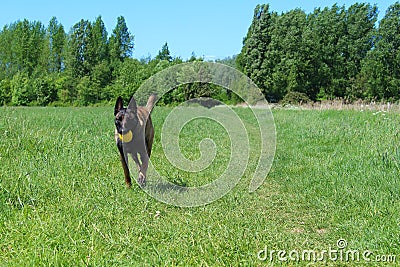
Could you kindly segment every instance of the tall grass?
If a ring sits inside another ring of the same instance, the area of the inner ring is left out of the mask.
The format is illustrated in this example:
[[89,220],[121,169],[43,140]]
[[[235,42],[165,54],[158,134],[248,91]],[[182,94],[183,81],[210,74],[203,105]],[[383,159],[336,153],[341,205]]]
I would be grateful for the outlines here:
[[[122,170],[113,138],[113,123],[112,108],[1,108],[0,116],[0,265],[11,266],[176,266],[214,266],[298,264],[306,266],[309,262],[260,261],[256,254],[266,247],[271,250],[329,249],[341,238],[347,240],[349,249],[370,250],[376,255],[400,255],[400,190],[399,169],[400,117],[398,113],[381,113],[350,111],[274,110],[277,133],[277,149],[273,166],[263,186],[254,193],[248,193],[248,185],[257,160],[252,152],[244,177],[233,191],[212,204],[196,208],[179,208],[160,203],[135,186],[129,190],[125,188]],[[198,141],[205,137],[218,136],[214,140],[219,148],[215,163],[212,168],[197,176],[174,169],[166,160],[159,141],[162,123],[171,109],[158,107],[153,113],[156,135],[152,159],[159,171],[172,178],[174,182],[192,186],[213,179],[212,174],[218,174],[230,154],[225,145],[224,128],[205,120],[186,125],[180,136],[182,153],[189,158],[199,158]],[[251,148],[256,149],[259,143],[251,114],[246,108],[236,110],[253,133],[250,142]],[[326,265],[337,265],[337,262],[327,261]],[[358,262],[348,262],[349,265],[359,266]]]

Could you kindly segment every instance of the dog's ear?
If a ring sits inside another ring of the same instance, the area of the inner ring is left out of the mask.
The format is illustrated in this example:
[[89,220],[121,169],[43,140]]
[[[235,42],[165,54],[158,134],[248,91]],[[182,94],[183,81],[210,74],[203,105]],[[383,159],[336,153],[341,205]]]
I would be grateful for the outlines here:
[[135,100],[134,97],[132,97],[129,103],[128,108],[131,112],[136,113],[137,111],[137,105]]
[[121,96],[119,96],[116,101],[115,107],[114,110],[114,117],[123,107],[123,100]]

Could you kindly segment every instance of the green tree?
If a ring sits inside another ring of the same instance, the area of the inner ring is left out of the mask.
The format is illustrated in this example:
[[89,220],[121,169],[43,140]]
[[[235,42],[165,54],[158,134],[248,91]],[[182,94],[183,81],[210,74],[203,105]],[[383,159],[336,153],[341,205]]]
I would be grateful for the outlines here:
[[96,101],[103,100],[103,95],[102,90],[111,82],[112,78],[112,74],[110,66],[110,62],[108,42],[108,34],[105,26],[100,16],[96,20],[92,25],[91,32],[89,40],[88,49],[89,59],[91,67],[91,71],[90,76],[93,87],[97,94]]
[[346,68],[347,78],[353,78],[361,71],[361,62],[366,56],[367,52],[371,50],[373,46],[373,35],[378,14],[378,10],[376,6],[372,6],[369,4],[357,4],[359,3],[353,5],[348,9],[345,21],[346,21],[346,34],[343,41],[345,43],[343,52],[346,60]]
[[334,5],[330,8],[316,9],[309,15],[299,9],[292,10],[280,15],[268,12],[268,5],[258,5],[255,10],[252,23],[246,36],[242,50],[236,60],[238,67],[260,87],[269,100],[280,100],[289,92],[297,92],[305,94],[310,98],[314,100],[318,98],[355,97],[360,96],[359,90],[355,87],[361,68],[361,63],[372,46],[372,35],[377,17],[377,8],[368,4],[356,4],[347,9]]
[[35,97],[30,104],[33,104],[43,106],[47,105],[52,102],[57,100],[57,89],[55,85],[55,78],[54,74],[52,75],[40,76],[33,79],[32,77],[30,80],[31,84]]
[[[12,26],[5,25],[3,28],[0,35],[0,79],[8,78],[11,79],[14,74],[17,70],[18,68],[14,58],[13,45],[14,34],[13,31]],[[15,29],[15,25],[14,23],[14,27]]]
[[123,97],[124,99],[129,100],[130,98],[136,91],[142,83],[145,80],[151,76],[152,74],[149,68],[149,65],[136,59],[129,58],[120,64],[120,66],[117,70],[117,77],[114,84],[114,89],[115,95],[112,97],[115,97],[119,95]]
[[368,4],[354,4],[347,10],[343,7],[339,7],[335,5],[330,8],[321,9],[315,9],[314,13],[308,17],[308,24],[305,33],[307,55],[314,70],[313,75],[308,78],[310,82],[310,88],[314,93],[307,93],[308,96],[315,100],[314,94],[318,92],[318,97],[323,98],[348,97],[361,97],[355,88],[354,84],[361,70],[361,62],[365,58],[366,54],[372,47],[372,35],[377,17],[377,8]]
[[397,2],[388,8],[384,17],[379,23],[379,27],[377,31],[374,49],[370,50],[363,64],[362,74],[366,83],[366,94],[369,98],[390,99],[400,99],[400,3]]
[[98,100],[98,90],[97,85],[92,82],[89,76],[85,76],[80,79],[78,84],[77,85],[77,91],[78,93],[77,100],[76,104],[83,106],[94,103]]
[[64,52],[66,40],[66,34],[62,25],[57,21],[56,17],[52,17],[49,23],[47,30],[49,55],[48,56],[48,70],[51,72],[59,72],[62,70],[64,61]]
[[110,54],[111,60],[116,61],[122,61],[127,58],[131,57],[134,46],[133,39],[134,41],[134,36],[130,33],[126,24],[124,16],[120,16],[117,20],[117,24],[109,40],[110,44]]
[[11,83],[9,79],[7,78],[0,80],[0,105],[5,105],[10,103],[12,98]]
[[105,26],[100,15],[92,25],[88,39],[87,49],[88,51],[88,60],[90,65],[94,66],[100,63],[109,59],[108,52],[108,34]]
[[[177,73],[177,79],[178,83],[182,84],[177,90],[176,95],[179,96],[179,95],[183,96],[183,100],[189,100],[194,98],[203,97],[209,97],[215,94],[215,89],[216,87],[210,84],[211,79],[211,75],[210,70],[207,65],[199,64],[195,64],[203,60],[198,60],[192,64],[184,66],[181,72]],[[194,83],[186,83],[190,80],[194,80]]]
[[163,45],[163,46],[161,50],[159,52],[155,59],[160,60],[165,60],[169,62],[172,62],[172,58],[173,59],[170,53],[167,42]]
[[339,7],[335,4],[330,8],[327,7],[322,10],[318,9],[315,9],[311,19],[312,31],[312,37],[314,41],[313,45],[317,52],[314,61],[317,65],[315,67],[315,74],[318,78],[316,86],[319,90],[318,97],[323,98],[333,98],[338,95],[342,95],[343,94],[339,91],[343,89],[343,84],[342,84],[345,71],[345,58],[343,52],[344,49],[342,39],[345,34],[345,19],[346,13],[344,7]]
[[257,5],[254,11],[253,19],[243,43],[243,47],[240,54],[237,59],[238,68],[248,76],[265,92],[267,91],[267,86],[266,79],[271,76],[270,72],[271,68],[264,63],[268,47],[271,41],[271,33],[273,17],[269,10],[269,5]]
[[306,15],[301,9],[296,9],[275,18],[273,27],[271,33],[271,39],[263,64],[263,68],[273,70],[266,79],[265,86],[269,93],[280,99],[287,93],[292,91],[301,92],[306,92],[309,88],[307,78],[309,77],[308,60],[308,54],[304,52],[303,35],[306,25]]
[[78,79],[74,78],[73,78],[65,73],[58,75],[58,76],[55,80],[55,85],[54,85],[57,91],[57,98],[62,104],[63,105],[68,105],[72,104],[74,100],[76,100],[77,95],[77,91],[76,86],[77,88]]
[[351,99],[361,98],[364,97],[363,90],[360,90],[358,79],[361,71],[363,61],[373,46],[373,34],[375,30],[375,24],[377,20],[378,10],[376,6],[372,6],[369,4],[358,4],[358,3],[351,6],[346,13],[345,23],[346,29],[345,34],[341,40],[343,50],[341,52],[344,56],[345,63],[343,77],[346,80],[343,86],[345,88],[339,96]]
[[90,61],[90,55],[88,49],[90,41],[91,29],[92,26],[90,22],[82,19],[82,20],[74,25],[71,30],[68,37],[68,48],[66,60],[66,67],[70,75],[74,78],[81,78],[90,74],[90,68],[91,70]]
[[39,65],[41,57],[43,50],[43,46],[45,38],[45,30],[43,26],[40,22],[30,22],[26,20],[16,22],[16,23],[10,25],[8,29],[10,34],[8,37],[12,39],[10,41],[8,44],[9,46],[5,49],[10,49],[11,53],[7,64],[11,64],[11,74],[14,75],[17,71],[21,71],[25,72],[30,76]]
[[10,83],[11,87],[12,95],[12,104],[18,106],[23,105],[21,106],[26,106],[34,100],[35,100],[35,93],[30,83],[29,75],[25,72],[17,72],[13,77]]

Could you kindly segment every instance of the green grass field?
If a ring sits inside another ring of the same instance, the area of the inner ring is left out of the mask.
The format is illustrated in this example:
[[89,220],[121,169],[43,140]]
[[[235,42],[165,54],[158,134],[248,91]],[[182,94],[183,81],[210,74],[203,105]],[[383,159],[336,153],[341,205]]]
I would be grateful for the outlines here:
[[[248,193],[248,187],[257,159],[252,151],[260,145],[255,132],[250,141],[251,150],[250,159],[244,177],[232,191],[217,201],[205,206],[193,208],[179,208],[162,203],[154,199],[135,185],[129,190],[125,188],[122,169],[114,142],[113,108],[0,108],[0,266],[246,266],[307,265],[314,260],[294,260],[297,251],[312,250],[319,252],[337,248],[337,240],[344,239],[348,245],[340,251],[360,251],[360,260],[328,259],[314,264],[333,266],[341,265],[362,266],[372,264],[361,257],[364,251],[369,250],[368,260],[397,261],[393,265],[400,263],[400,115],[396,113],[381,113],[350,111],[323,111],[277,110],[273,112],[277,131],[277,149],[272,168],[264,184],[254,193]],[[230,155],[224,143],[228,140],[222,126],[202,120],[187,125],[180,135],[182,154],[194,160],[199,157],[198,143],[203,138],[216,136],[217,152],[215,164],[200,174],[192,174],[173,169],[163,154],[159,134],[162,123],[171,109],[158,107],[152,114],[157,133],[152,158],[159,171],[176,183],[191,186],[211,181],[214,174],[220,173]],[[236,108],[237,112],[251,130],[255,120],[247,109]]]

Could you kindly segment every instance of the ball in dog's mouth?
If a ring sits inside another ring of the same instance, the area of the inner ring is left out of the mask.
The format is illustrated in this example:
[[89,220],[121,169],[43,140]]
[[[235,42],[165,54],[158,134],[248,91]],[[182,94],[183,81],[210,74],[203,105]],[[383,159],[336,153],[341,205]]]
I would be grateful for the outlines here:
[[125,134],[119,134],[119,137],[123,143],[127,143],[132,141],[133,137],[132,131],[130,130]]

